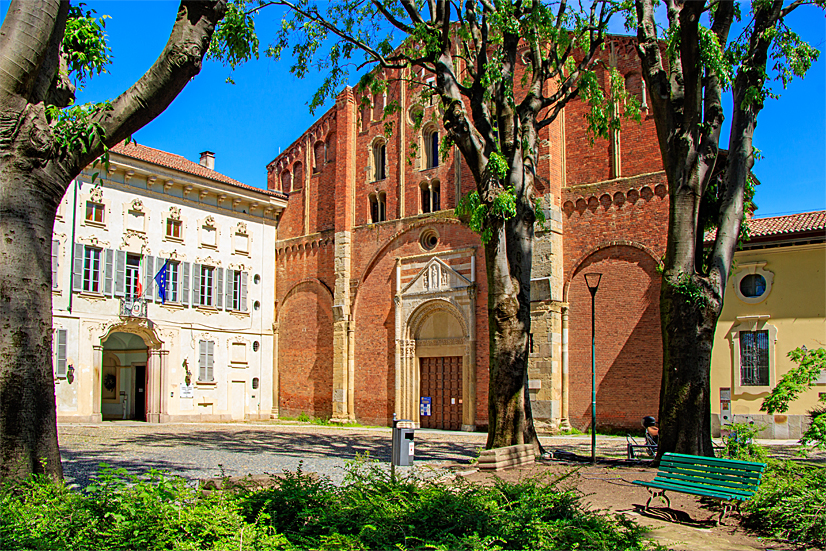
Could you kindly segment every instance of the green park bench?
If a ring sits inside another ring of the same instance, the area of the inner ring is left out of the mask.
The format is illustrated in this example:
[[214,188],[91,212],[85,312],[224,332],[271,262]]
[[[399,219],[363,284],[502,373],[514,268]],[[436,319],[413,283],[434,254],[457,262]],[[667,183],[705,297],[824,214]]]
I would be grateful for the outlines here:
[[658,497],[665,500],[667,507],[670,507],[670,499],[665,495],[666,491],[672,491],[709,497],[719,500],[723,508],[717,523],[722,523],[734,503],[739,507],[740,503],[751,498],[757,490],[766,464],[753,462],[670,453],[665,453],[662,457],[656,477],[650,482],[637,480],[632,483],[647,487],[651,494],[645,506],[646,511],[652,499]]

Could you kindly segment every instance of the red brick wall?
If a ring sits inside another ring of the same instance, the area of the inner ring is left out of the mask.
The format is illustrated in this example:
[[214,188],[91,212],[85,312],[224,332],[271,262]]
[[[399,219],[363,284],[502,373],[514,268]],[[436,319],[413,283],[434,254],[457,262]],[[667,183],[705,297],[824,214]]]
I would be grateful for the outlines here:
[[330,293],[319,284],[307,282],[296,287],[281,307],[279,314],[279,366],[280,412],[282,416],[296,416],[303,412],[313,417],[330,418],[332,411],[332,336],[333,332],[332,299]]
[[659,278],[655,271],[656,263],[645,251],[629,246],[615,246],[602,249],[589,256],[578,268],[568,290],[569,308],[569,362],[570,384],[569,415],[572,425],[584,431],[591,423],[591,296],[584,279],[584,273],[598,272],[603,274],[595,297],[596,371],[597,395],[597,429],[639,429],[643,415],[657,415],[662,368],[662,347],[659,328]]

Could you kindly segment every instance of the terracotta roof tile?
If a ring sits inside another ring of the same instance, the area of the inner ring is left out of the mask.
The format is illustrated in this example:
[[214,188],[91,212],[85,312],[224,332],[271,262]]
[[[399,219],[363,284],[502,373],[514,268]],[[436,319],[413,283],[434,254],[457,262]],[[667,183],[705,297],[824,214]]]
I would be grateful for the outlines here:
[[242,183],[216,171],[204,167],[181,156],[145,146],[132,142],[128,144],[122,142],[111,148],[112,152],[139,160],[148,162],[187,173],[227,184],[277,197],[286,197],[283,193],[254,187]]
[[[798,233],[816,231],[826,231],[826,211],[815,211],[790,215],[751,219],[747,221],[752,239],[764,237],[779,236],[791,236]],[[713,241],[716,235],[716,230],[712,230],[706,233],[704,240],[708,242]]]

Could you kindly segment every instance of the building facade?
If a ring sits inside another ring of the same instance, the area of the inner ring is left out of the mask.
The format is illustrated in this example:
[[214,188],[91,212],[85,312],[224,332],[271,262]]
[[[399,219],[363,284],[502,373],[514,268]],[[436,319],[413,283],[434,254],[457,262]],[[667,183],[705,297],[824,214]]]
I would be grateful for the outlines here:
[[[275,416],[309,415],[387,425],[395,414],[426,426],[472,430],[487,426],[488,353],[487,292],[483,249],[478,237],[454,217],[458,199],[476,186],[455,147],[444,159],[438,155],[442,115],[438,104],[420,101],[419,91],[399,80],[383,95],[363,98],[349,87],[341,92],[334,106],[268,166],[268,189],[288,194],[276,241]],[[599,424],[603,428],[638,427],[642,416],[657,413],[662,360],[659,332],[659,280],[656,270],[665,248],[669,202],[655,132],[632,39],[612,36],[604,61],[624,74],[626,86],[643,104],[642,122],[628,122],[608,140],[590,141],[584,117],[588,106],[573,100],[553,124],[541,129],[537,184],[548,222],[535,238],[532,271],[532,328],[529,373],[531,407],[540,430],[573,425],[582,429],[590,423],[590,298],[582,274],[595,270],[604,274],[597,298],[597,331],[600,340],[597,364]],[[384,107],[393,101],[401,111],[383,120]],[[393,124],[393,135],[385,135],[385,123]],[[426,121],[417,131],[414,120]]]
[[770,415],[760,410],[763,400],[783,375],[795,366],[787,356],[790,351],[803,346],[812,349],[826,347],[826,210],[785,216],[749,220],[751,239],[735,254],[734,265],[726,293],[726,300],[716,328],[711,375],[713,431],[718,434],[721,426],[734,422],[755,422],[763,438],[798,439],[811,421],[808,412],[820,406],[818,399],[826,390],[826,373],[822,373],[815,386],[790,403],[789,411],[782,414]]
[[[54,229],[52,254],[55,373],[58,420],[62,422],[95,422],[107,419],[132,419],[160,422],[180,420],[236,420],[269,418],[272,409],[274,266],[274,248],[277,217],[286,205],[286,194],[249,187],[214,171],[214,154],[205,151],[199,164],[171,154],[132,143],[112,148],[108,170],[89,168],[77,178],[59,207]],[[165,270],[165,294],[162,298],[156,274]]]

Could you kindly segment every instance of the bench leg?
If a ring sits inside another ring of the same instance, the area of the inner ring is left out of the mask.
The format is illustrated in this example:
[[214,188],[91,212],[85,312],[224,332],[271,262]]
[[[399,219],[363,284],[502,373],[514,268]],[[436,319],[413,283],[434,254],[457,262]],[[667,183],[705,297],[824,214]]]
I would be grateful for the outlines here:
[[730,501],[722,502],[721,500],[722,510],[717,522],[717,525],[725,525],[724,521],[732,509],[732,505]]
[[649,487],[648,490],[651,495],[646,503],[645,510],[648,510],[651,500],[657,497],[663,500],[666,504],[667,508],[670,508],[670,499],[665,494],[666,490],[654,489]]

